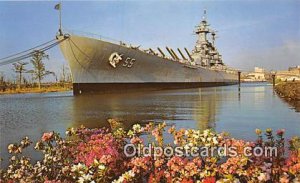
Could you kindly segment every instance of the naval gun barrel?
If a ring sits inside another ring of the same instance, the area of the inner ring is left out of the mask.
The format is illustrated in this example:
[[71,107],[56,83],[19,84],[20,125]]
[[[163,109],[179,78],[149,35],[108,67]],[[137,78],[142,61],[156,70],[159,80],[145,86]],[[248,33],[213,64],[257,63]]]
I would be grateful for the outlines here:
[[184,60],[187,60],[185,56],[183,54],[179,48],[177,48],[178,51]]
[[185,47],[184,49],[189,57],[192,62],[193,60],[193,59],[190,54],[189,52]]
[[167,46],[166,49],[174,60],[176,60],[176,58],[173,54],[171,50],[170,50]]
[[163,57],[165,57],[165,55],[163,51],[158,47],[157,48],[159,52],[160,52]]
[[156,55],[156,54],[150,47],[149,50],[152,54]]
[[172,52],[176,59],[177,60],[179,60],[179,58],[176,54],[174,50],[171,48],[170,47],[171,52]]

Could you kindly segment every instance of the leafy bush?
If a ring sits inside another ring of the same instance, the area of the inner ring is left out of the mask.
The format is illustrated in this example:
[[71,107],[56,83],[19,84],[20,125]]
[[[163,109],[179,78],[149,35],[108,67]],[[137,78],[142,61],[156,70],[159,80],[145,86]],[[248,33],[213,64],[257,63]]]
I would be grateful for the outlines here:
[[[142,182],[155,183],[164,182],[169,183],[173,182],[192,183],[201,182],[205,183],[258,182],[300,182],[300,138],[294,137],[289,142],[289,150],[285,149],[284,130],[278,130],[274,136],[272,129],[268,129],[263,133],[260,129],[256,129],[257,138],[255,142],[234,139],[225,133],[217,133],[212,130],[177,129],[173,126],[168,128],[164,122],[155,126],[152,122],[144,126],[137,124],[126,132],[116,120],[109,120],[111,128],[90,129],[83,127],[71,128],[66,131],[66,137],[62,138],[58,133],[52,132],[44,133],[40,140],[35,143],[35,149],[43,154],[43,159],[32,164],[29,157],[22,156],[22,151],[33,143],[26,137],[19,143],[9,145],[8,150],[11,155],[8,167],[0,170],[0,182],[43,182],[48,183],[71,182],[112,182],[117,183]],[[157,148],[178,147],[192,152],[193,147],[206,147],[210,149],[218,147],[236,147],[236,154],[228,155],[223,151],[219,154],[212,154],[194,157],[184,154],[168,156],[163,153],[155,153],[148,155],[143,151],[138,157],[137,151],[132,157],[126,157],[124,153],[124,146],[130,143],[137,148],[146,147],[146,138],[153,151]],[[254,156],[253,147],[265,148],[274,147],[278,149],[277,157],[266,155]],[[167,133],[172,137],[173,143],[165,143],[164,138]],[[243,152],[247,146],[253,148]],[[245,152],[252,154],[246,156]]]

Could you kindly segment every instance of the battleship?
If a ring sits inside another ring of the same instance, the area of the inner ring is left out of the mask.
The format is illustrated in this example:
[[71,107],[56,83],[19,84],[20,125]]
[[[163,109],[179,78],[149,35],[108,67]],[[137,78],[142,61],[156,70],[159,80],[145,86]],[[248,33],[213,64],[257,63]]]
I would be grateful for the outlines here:
[[187,48],[181,49],[173,49],[169,47],[163,48],[155,48],[143,49],[139,46],[133,46],[120,41],[112,41],[95,36],[87,35],[82,35],[68,32],[63,34],[60,28],[57,40],[65,40],[60,43],[60,48],[66,60],[68,61],[73,80],[73,89],[74,95],[89,93],[102,93],[134,91],[143,90],[153,90],[191,88],[217,86],[232,85],[238,83],[238,71],[225,65],[219,52],[215,44],[216,36],[216,31],[211,29],[210,30],[205,11],[202,19],[194,32],[197,37],[196,45],[191,52]]

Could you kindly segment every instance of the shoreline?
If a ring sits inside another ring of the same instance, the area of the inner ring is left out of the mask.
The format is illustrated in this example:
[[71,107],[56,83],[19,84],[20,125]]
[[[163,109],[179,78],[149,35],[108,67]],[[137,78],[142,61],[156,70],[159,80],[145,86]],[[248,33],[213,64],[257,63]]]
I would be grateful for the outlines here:
[[283,98],[289,101],[300,101],[300,82],[281,82],[276,85],[275,88],[274,88],[278,95]]
[[73,89],[70,87],[60,87],[53,86],[45,88],[38,89],[40,88],[30,88],[14,89],[9,89],[5,91],[0,91],[0,96],[2,95],[19,94],[23,94],[38,93],[42,93],[59,92],[70,91]]

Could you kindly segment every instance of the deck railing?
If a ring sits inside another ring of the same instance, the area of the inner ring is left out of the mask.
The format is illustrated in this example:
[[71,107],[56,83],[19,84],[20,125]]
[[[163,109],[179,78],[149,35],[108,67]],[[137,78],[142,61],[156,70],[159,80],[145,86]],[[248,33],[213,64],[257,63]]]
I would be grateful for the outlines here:
[[109,37],[108,37],[93,33],[81,31],[78,30],[64,29],[64,32],[69,34],[72,35],[76,35],[83,36],[96,39],[110,42],[117,44],[121,44],[123,42]]

